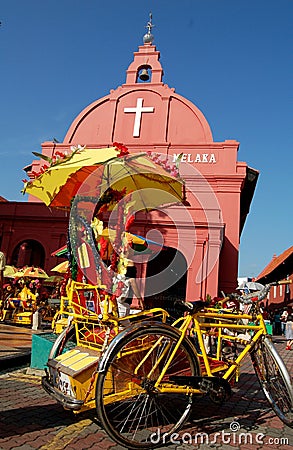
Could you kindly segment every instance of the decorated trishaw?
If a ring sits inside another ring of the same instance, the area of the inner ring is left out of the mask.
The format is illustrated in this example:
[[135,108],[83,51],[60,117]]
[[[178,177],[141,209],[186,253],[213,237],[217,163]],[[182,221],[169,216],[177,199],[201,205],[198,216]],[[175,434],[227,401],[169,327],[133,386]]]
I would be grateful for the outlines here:
[[39,267],[28,266],[18,269],[13,266],[5,266],[4,275],[3,293],[0,302],[0,321],[2,322],[20,325],[32,326],[34,314],[37,314],[41,320],[51,323],[56,312],[56,305],[50,305],[47,297],[44,293],[42,281],[49,278],[45,271]]
[[162,158],[157,154],[130,154],[125,146],[115,143],[113,147],[102,149],[92,149],[79,146],[72,148],[69,156],[56,152],[54,158],[45,157],[46,163],[35,178],[25,184],[24,192],[37,196],[49,206],[70,209],[67,249],[68,269],[65,276],[60,309],[53,322],[53,329],[58,336],[54,343],[47,362],[47,373],[42,382],[45,390],[65,407],[76,412],[95,407],[95,387],[98,375],[99,360],[113,338],[137,321],[157,321],[166,322],[168,314],[165,310],[158,308],[147,310],[134,274],[135,259],[146,260],[154,252],[161,250],[162,246],[130,231],[137,213],[141,211],[145,214],[162,205],[166,207],[182,202],[184,189],[176,166],[170,163],[166,155]]
[[11,291],[7,288],[7,295],[3,298],[1,306],[1,314],[0,321],[7,322],[15,324],[28,325],[30,326],[32,323],[32,319],[33,315],[37,308],[36,302],[37,298],[35,294],[26,286],[24,286],[17,297],[13,297],[8,293]]

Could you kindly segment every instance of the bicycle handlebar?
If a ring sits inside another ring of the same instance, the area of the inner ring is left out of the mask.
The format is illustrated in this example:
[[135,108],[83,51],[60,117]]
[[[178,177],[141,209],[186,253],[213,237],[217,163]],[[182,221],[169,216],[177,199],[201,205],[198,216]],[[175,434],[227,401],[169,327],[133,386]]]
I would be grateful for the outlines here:
[[234,299],[235,298],[244,304],[250,304],[261,301],[261,300],[265,299],[270,290],[272,286],[287,284],[291,284],[293,280],[281,280],[283,281],[278,281],[269,283],[265,285],[264,286],[263,288],[257,291],[247,294],[240,295],[236,294],[232,294]]
[[[269,283],[265,285],[261,290],[253,292],[248,294],[244,294],[240,295],[236,293],[230,294],[218,302],[221,304],[230,299],[234,299],[244,304],[251,304],[256,303],[262,300],[266,297],[272,286],[277,285],[289,284],[292,283],[292,280],[285,280],[279,281]],[[211,306],[207,302],[200,300],[192,302],[187,302],[183,300],[176,300],[174,304],[175,308],[179,311],[186,312],[193,314],[205,308]]]

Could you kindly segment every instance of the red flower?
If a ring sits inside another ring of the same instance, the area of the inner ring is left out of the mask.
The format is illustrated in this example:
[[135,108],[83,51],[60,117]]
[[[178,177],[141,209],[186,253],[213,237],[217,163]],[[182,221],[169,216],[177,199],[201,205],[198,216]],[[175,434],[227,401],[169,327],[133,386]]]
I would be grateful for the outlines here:
[[107,211],[108,206],[109,205],[105,204],[100,207],[98,212],[101,213],[105,211]]
[[114,251],[113,251],[111,259],[111,264],[110,266],[113,271],[116,271],[118,259],[118,256],[116,252]]
[[55,151],[55,155],[57,156],[64,157],[65,155],[65,154],[59,151]]
[[101,259],[105,259],[105,258],[107,255],[108,241],[102,236],[100,239],[99,244],[100,242],[100,253]]
[[40,168],[40,172],[41,174],[45,172],[49,167],[48,165],[44,165]]
[[129,154],[129,152],[126,146],[125,147],[122,143],[114,142],[113,145],[114,146],[119,150],[120,150],[120,153],[116,156],[121,157],[125,156]]
[[125,227],[125,231],[129,231],[129,230],[135,219],[135,217],[136,216],[132,215],[126,219]]

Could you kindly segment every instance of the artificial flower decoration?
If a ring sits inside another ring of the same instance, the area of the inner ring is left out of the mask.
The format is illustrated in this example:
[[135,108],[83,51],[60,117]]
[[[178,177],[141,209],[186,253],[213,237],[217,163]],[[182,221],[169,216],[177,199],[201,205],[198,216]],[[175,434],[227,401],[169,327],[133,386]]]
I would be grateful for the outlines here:
[[129,231],[129,228],[130,230],[132,224],[134,223],[135,219],[135,215],[132,214],[126,218],[125,227],[125,231]]
[[121,157],[125,156],[129,154],[128,148],[121,143],[115,142],[114,141],[113,146],[117,148],[117,150],[120,150],[120,153],[116,156]]
[[170,173],[170,175],[176,178],[179,177],[179,170],[178,166],[174,164],[170,165],[168,158],[167,158],[163,155],[149,151],[146,152],[149,158],[155,163],[159,165],[165,169],[166,171]]
[[91,227],[92,227],[96,240],[101,234],[102,236],[103,230],[103,221],[100,220],[96,217],[95,216],[91,223]]
[[[49,164],[43,164],[38,172],[34,171],[31,172],[31,176],[35,179],[36,178],[43,173],[48,169],[51,167],[56,166],[72,158],[75,154],[80,152],[85,149],[85,146],[78,145],[76,146],[71,146],[70,148],[71,152],[69,154],[67,151],[61,152],[57,150],[54,153],[52,157],[50,157],[41,153],[37,152],[32,152],[34,156],[36,156],[47,162]],[[23,180],[24,183],[28,183],[31,181],[25,180]]]

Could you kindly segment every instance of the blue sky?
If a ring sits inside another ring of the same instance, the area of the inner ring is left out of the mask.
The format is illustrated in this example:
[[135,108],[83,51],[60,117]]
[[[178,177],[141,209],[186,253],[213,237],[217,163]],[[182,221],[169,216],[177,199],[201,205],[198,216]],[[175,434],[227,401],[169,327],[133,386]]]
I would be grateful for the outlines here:
[[275,253],[279,254],[292,245],[293,210],[292,205],[293,96],[292,92],[293,0],[163,0],[138,2],[129,0],[0,0],[1,107],[0,112],[0,195],[10,200],[26,200],[20,192],[25,174],[21,169],[32,161],[32,151],[40,151],[42,142],[55,138],[62,141],[73,119],[90,103],[107,94],[125,81],[125,72],[142,40],[149,12],[153,13],[155,44],[161,53],[161,62],[165,73],[164,82],[198,106],[209,121],[215,142],[233,138],[240,142],[238,159],[259,170],[260,175],[251,210],[241,237],[239,276],[257,276]]

